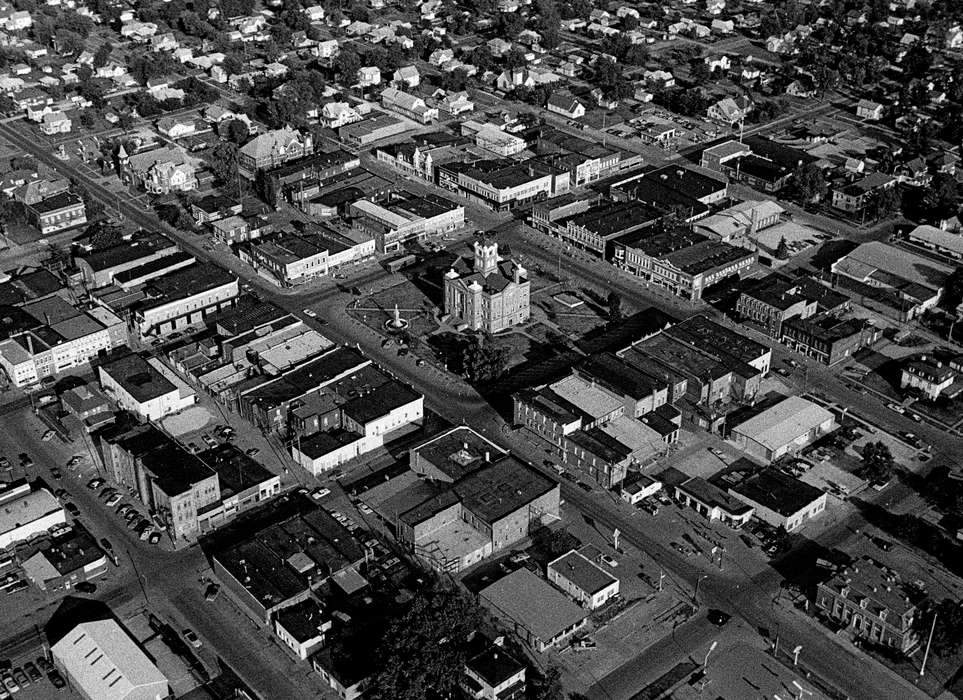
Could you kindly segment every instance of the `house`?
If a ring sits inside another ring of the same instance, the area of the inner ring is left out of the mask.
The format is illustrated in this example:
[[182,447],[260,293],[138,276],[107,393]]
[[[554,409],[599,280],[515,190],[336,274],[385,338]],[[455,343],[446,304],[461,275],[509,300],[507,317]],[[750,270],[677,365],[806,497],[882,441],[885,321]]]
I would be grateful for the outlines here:
[[364,66],[359,69],[358,74],[358,84],[362,87],[368,87],[381,84],[382,78],[380,70],[377,66]]
[[420,83],[420,73],[415,65],[409,65],[397,69],[393,75],[393,82],[401,89],[417,87]]
[[52,196],[46,197],[39,201],[26,204],[28,219],[40,230],[43,236],[87,223],[85,201],[76,193],[65,191]]
[[930,401],[934,401],[949,390],[957,380],[957,374],[948,364],[927,355],[921,355],[909,359],[901,368],[900,389],[912,389],[917,391]]
[[354,109],[346,102],[329,102],[324,105],[321,110],[319,116],[319,120],[321,124],[329,128],[336,129],[362,120],[363,116]]
[[186,116],[166,116],[158,120],[157,125],[157,130],[162,134],[174,140],[194,134],[198,129],[192,116],[188,115]]
[[156,34],[150,38],[149,43],[151,50],[155,52],[164,51],[172,51],[178,48],[179,44],[172,32],[167,32],[163,34]]
[[882,119],[884,108],[882,104],[865,99],[861,99],[858,103],[856,112],[858,117],[870,121],[878,121]]
[[530,284],[526,269],[510,259],[499,256],[497,243],[492,237],[474,242],[474,257],[470,260],[462,257],[458,257],[444,277],[445,313],[456,326],[462,324],[471,329],[494,333],[528,321],[530,314]]
[[397,89],[389,87],[381,92],[381,102],[382,106],[420,123],[427,124],[438,118],[438,108],[429,107],[423,99]]
[[526,665],[518,660],[499,644],[492,644],[486,649],[466,660],[463,679],[459,683],[464,693],[472,700],[523,700],[526,690]]
[[522,568],[492,583],[478,594],[480,602],[505,623],[526,643],[538,653],[559,645],[585,625],[588,613],[545,580],[541,579],[526,568]]
[[743,122],[748,114],[753,108],[752,102],[746,97],[741,97],[737,100],[730,97],[726,97],[711,105],[707,110],[707,117],[711,120],[731,127],[738,123]]
[[497,89],[507,93],[519,87],[533,87],[536,83],[534,76],[530,71],[519,69],[510,69],[502,72],[496,79],[496,85]]
[[548,98],[547,105],[548,112],[556,113],[571,119],[579,119],[585,115],[586,110],[583,104],[568,91],[556,91]]
[[601,607],[619,595],[619,580],[575,550],[572,550],[547,564],[547,579],[590,611]]
[[453,116],[474,110],[474,103],[470,100],[467,91],[461,91],[457,92],[448,92],[439,104],[440,110],[445,112],[450,115]]
[[118,162],[122,179],[129,181],[152,194],[167,194],[173,192],[182,192],[197,189],[198,184],[193,163],[182,149],[175,147],[165,147],[129,156],[121,145],[118,155]]
[[70,118],[62,111],[56,110],[43,115],[40,128],[44,134],[49,135],[68,133],[71,131],[72,123]]

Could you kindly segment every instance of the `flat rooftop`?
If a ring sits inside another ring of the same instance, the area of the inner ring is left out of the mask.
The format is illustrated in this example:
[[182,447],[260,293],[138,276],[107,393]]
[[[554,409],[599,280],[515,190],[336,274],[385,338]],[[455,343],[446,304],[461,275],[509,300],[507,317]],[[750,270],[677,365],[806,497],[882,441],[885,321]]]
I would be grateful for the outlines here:
[[406,384],[392,380],[363,395],[349,401],[342,407],[344,413],[362,426],[393,411],[417,400],[423,396]]
[[568,629],[579,625],[589,613],[545,580],[537,576],[526,568],[521,568],[500,579],[479,592],[479,598],[487,603],[497,615],[505,617],[528,630],[541,641],[548,642]]
[[737,484],[728,487],[737,497],[742,496],[788,518],[809,506],[824,495],[823,491],[774,468],[767,468],[752,474]]
[[791,442],[801,438],[825,423],[834,420],[834,415],[828,410],[812,402],[797,396],[791,396],[744,422],[734,426],[732,430],[769,449],[776,450]]
[[577,375],[571,375],[550,385],[550,390],[594,419],[598,419],[611,414],[623,406],[623,400],[593,383]]
[[429,463],[454,480],[461,477],[483,465],[488,455],[489,461],[503,455],[505,451],[467,426],[457,426],[411,449],[412,457],[416,454],[423,460]]
[[106,362],[99,367],[100,371],[107,374],[135,399],[141,404],[176,391],[177,387],[152,366],[140,355],[132,353]]
[[513,456],[509,455],[493,463],[467,475],[454,483],[453,489],[468,510],[485,523],[491,524],[524,507],[536,499],[558,488],[558,484]]
[[259,462],[248,456],[239,448],[232,444],[222,442],[220,445],[202,452],[197,455],[200,460],[217,473],[220,484],[222,498],[226,498],[255,487],[276,476]]
[[555,571],[564,578],[576,585],[579,589],[591,595],[598,593],[612,585],[617,579],[607,572],[576,551],[573,550],[548,564],[548,568]]

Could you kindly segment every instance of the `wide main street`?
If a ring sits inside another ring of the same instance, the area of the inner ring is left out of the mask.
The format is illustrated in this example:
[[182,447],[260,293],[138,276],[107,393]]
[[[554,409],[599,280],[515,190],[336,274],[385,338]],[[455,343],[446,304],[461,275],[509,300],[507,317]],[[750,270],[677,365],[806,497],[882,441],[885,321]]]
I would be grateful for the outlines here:
[[[669,575],[693,591],[702,578],[697,601],[702,605],[723,609],[744,620],[743,630],[778,629],[789,643],[803,645],[806,665],[830,684],[852,698],[917,697],[918,691],[850,646],[830,637],[828,632],[794,612],[771,603],[779,593],[781,578],[775,571],[752,580],[736,571],[707,571],[682,558],[652,538],[638,522],[615,510],[597,490],[589,495],[562,480],[564,499],[608,529],[620,528],[625,540],[650,555]],[[452,421],[467,423],[509,447],[541,470],[541,454],[506,425],[501,417],[475,391],[458,378],[429,365],[417,367],[411,357],[403,358],[381,347],[381,336],[345,313],[350,296],[332,287],[301,294],[280,291],[249,270],[233,264],[232,269],[260,291],[261,296],[314,324],[302,311],[309,307],[328,323],[320,331],[336,342],[354,345],[425,395],[427,406]],[[150,580],[148,591],[156,590],[194,624],[232,665],[250,666],[256,647],[247,634],[233,635],[234,629],[218,629],[222,622],[205,608],[192,575],[206,564],[196,548],[185,553],[132,555],[140,571]],[[197,237],[167,227],[136,201],[122,199],[68,161],[61,161],[11,123],[0,124],[0,136],[77,182],[106,206],[119,208],[130,221],[145,228],[164,231],[196,257],[224,264],[218,256],[203,249]],[[655,304],[678,313],[687,309],[685,304],[648,293],[623,274],[584,259],[564,256],[560,264],[565,273],[611,285],[641,308]],[[667,669],[661,667],[669,657],[656,646],[601,682],[592,696],[627,698]],[[910,421],[886,412],[881,405],[842,387],[831,372],[814,367],[808,379],[825,393],[871,415],[880,424],[902,428]],[[259,686],[295,690],[298,680],[280,668],[266,674]],[[526,253],[555,261],[556,254],[539,251],[531,240],[517,240]],[[935,430],[911,424],[924,439],[936,440]],[[297,693],[277,692],[272,697],[298,697]],[[960,448],[960,441],[953,438],[950,449]],[[788,355],[778,348],[773,355]],[[706,636],[718,632],[706,629]]]

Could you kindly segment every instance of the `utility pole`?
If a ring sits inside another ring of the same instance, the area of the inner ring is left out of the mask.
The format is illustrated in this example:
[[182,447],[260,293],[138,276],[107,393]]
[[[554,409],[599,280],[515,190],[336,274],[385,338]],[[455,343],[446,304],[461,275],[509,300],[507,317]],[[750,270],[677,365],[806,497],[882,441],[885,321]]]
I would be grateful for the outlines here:
[[658,591],[661,592],[663,591],[663,583],[666,576],[664,570],[660,568],[659,584]]
[[707,574],[698,577],[694,590],[693,597],[693,603],[696,604],[697,600],[698,593],[701,582],[703,579],[708,578]]
[[799,655],[801,651],[802,647],[801,645],[797,645],[793,650],[794,662],[794,666],[797,666],[798,664]]
[[718,640],[714,640],[710,646],[705,656],[703,666],[703,673],[706,673],[707,665],[709,657],[712,652],[716,648],[718,644]]
[[933,618],[927,644],[922,661],[920,672],[920,677],[924,676],[932,641],[934,635],[937,616],[936,612],[934,610]]

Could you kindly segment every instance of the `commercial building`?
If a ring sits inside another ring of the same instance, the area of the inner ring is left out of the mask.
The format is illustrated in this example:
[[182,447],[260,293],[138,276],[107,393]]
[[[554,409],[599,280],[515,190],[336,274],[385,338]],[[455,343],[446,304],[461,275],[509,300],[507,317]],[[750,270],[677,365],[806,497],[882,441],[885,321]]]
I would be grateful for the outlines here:
[[288,514],[286,510],[272,523],[262,527],[246,539],[212,554],[213,573],[239,605],[240,609],[261,625],[269,625],[280,610],[309,598],[314,590],[343,571],[355,570],[365,560],[365,550],[349,531],[325,511],[313,507],[299,498],[293,503],[298,512]]
[[551,235],[558,237],[564,243],[586,251],[602,259],[610,259],[609,242],[622,236],[650,227],[659,221],[663,215],[660,211],[637,201],[599,203],[584,211],[558,219],[548,224],[543,230]]
[[589,613],[546,581],[538,577],[526,568],[521,568],[495,582],[479,592],[479,601],[507,625],[527,644],[537,652],[543,652],[561,643],[585,625]]
[[425,134],[418,134],[413,136],[410,142],[391,144],[376,148],[375,153],[378,161],[408,176],[432,183],[436,181],[435,168],[439,165],[464,157],[462,147],[469,142],[464,138],[440,132],[432,132]]
[[734,528],[742,527],[750,520],[754,513],[753,507],[747,504],[742,500],[730,495],[719,487],[700,477],[693,477],[675,486],[675,497],[682,505],[690,507],[710,521],[718,520]]
[[31,556],[22,559],[22,567],[25,575],[43,592],[69,591],[75,588],[78,583],[91,580],[106,573],[108,569],[108,558],[91,534],[76,522],[52,538],[49,542]]
[[98,376],[101,387],[108,397],[119,407],[147,420],[157,420],[193,405],[196,401],[195,393],[157,358],[146,359],[140,355],[132,353],[106,362],[98,367]]
[[938,304],[945,281],[953,271],[952,267],[938,263],[932,259],[914,254],[903,248],[892,246],[882,242],[875,241],[861,244],[832,265],[831,269],[834,275],[834,285],[848,292],[860,304],[876,309],[901,321],[911,320]]
[[841,318],[825,312],[808,318],[791,318],[782,325],[780,341],[792,349],[829,366],[833,366],[852,357],[862,348],[872,346],[882,338],[882,329],[870,320],[855,318]]
[[65,524],[67,520],[66,513],[58,500],[45,488],[36,488],[22,480],[6,483],[0,490],[0,550],[48,531],[52,527]]
[[64,192],[42,200],[36,203],[25,205],[29,221],[38,228],[43,236],[84,224],[87,220],[84,200],[77,194],[70,192]]
[[754,325],[762,328],[770,337],[778,339],[782,337],[783,324],[790,318],[806,319],[815,314],[817,309],[816,300],[805,295],[799,284],[786,278],[775,275],[769,275],[743,290],[740,294],[736,304],[736,312],[742,322],[749,321]]
[[345,125],[338,129],[339,138],[350,146],[358,148],[365,148],[377,142],[397,136],[406,132],[412,128],[409,123],[392,115],[381,112],[377,112],[360,121]]
[[541,156],[549,156],[555,166],[567,169],[570,174],[570,183],[572,187],[578,187],[596,181],[613,173],[620,167],[625,167],[626,163],[622,161],[622,152],[618,149],[572,135],[551,127],[541,127],[534,150]]
[[187,546],[203,535],[225,524],[241,513],[268,500],[280,492],[280,478],[246,455],[236,446],[224,444],[195,455],[151,424],[122,424],[104,429],[95,436],[106,469],[116,483],[126,486],[162,523],[175,547]]
[[62,674],[71,688],[86,700],[165,700],[171,695],[168,680],[126,631],[112,619],[80,623],[51,647],[50,652],[55,666]]
[[683,166],[669,165],[652,170],[636,171],[611,184],[610,195],[617,199],[637,199],[655,206],[660,206],[681,211],[683,221],[692,221],[708,214],[708,205],[720,202],[726,197],[728,190],[727,182]]
[[750,456],[769,462],[774,461],[785,455],[794,453],[837,427],[834,415],[826,409],[801,397],[791,396],[732,428],[730,439]]
[[173,241],[162,234],[141,231],[107,246],[95,246],[89,238],[73,243],[80,248],[74,252],[74,260],[81,273],[83,282],[89,289],[96,289],[110,285],[117,274],[178,252],[178,247]]
[[638,472],[634,472],[623,481],[620,490],[620,495],[622,499],[632,505],[635,505],[660,492],[663,486],[662,482],[651,476]]
[[238,278],[226,270],[212,263],[198,262],[153,279],[137,291],[144,295],[130,307],[133,323],[142,337],[165,335],[184,327],[203,322],[207,316],[230,306],[238,294]]
[[495,155],[505,158],[519,154],[527,148],[528,144],[524,139],[514,134],[509,133],[498,126],[490,123],[482,123],[472,120],[467,120],[461,123],[461,134],[472,138],[477,146]]
[[589,610],[597,610],[619,594],[619,580],[575,550],[572,550],[547,564],[547,576],[548,580]]
[[315,599],[309,598],[300,602],[281,609],[274,618],[274,633],[283,644],[289,648],[296,658],[303,661],[324,645],[327,631],[332,628],[332,619]]
[[531,158],[524,161],[484,160],[471,163],[451,162],[438,167],[438,182],[439,186],[459,193],[476,203],[498,212],[508,211],[523,205],[570,191],[570,175],[568,171],[555,167],[548,161]]
[[666,289],[677,296],[693,301],[701,300],[704,289],[731,277],[737,277],[746,272],[756,263],[758,255],[755,251],[708,238],[687,229],[678,228],[662,233],[652,233],[644,229],[615,238],[611,242],[611,262],[617,267],[644,279],[646,283]]
[[963,259],[963,237],[957,232],[948,231],[929,225],[920,225],[907,233],[907,240],[911,243],[926,248],[946,257],[957,261]]
[[808,520],[816,517],[826,509],[827,494],[820,489],[805,483],[778,469],[769,468],[755,472],[728,488],[729,493],[753,508],[755,517],[776,528],[781,527],[790,532],[800,527]]
[[454,325],[495,333],[526,322],[530,316],[530,283],[527,270],[515,261],[499,255],[497,242],[492,237],[474,241],[473,259],[458,256],[444,277],[444,311]]
[[446,198],[431,194],[421,195],[408,194],[400,195],[393,194],[379,200],[361,199],[352,203],[349,208],[350,214],[354,217],[353,226],[374,239],[378,253],[398,252],[406,242],[426,240],[432,236],[462,229],[465,224],[465,211],[463,206]]
[[238,255],[241,260],[251,265],[260,276],[279,286],[286,287],[307,282],[311,280],[328,274],[329,246],[326,240],[317,235],[303,235],[291,232],[282,234],[269,240],[249,241],[238,248]]
[[917,607],[911,600],[898,572],[876,562],[869,557],[863,557],[835,574],[828,581],[818,584],[816,595],[816,605],[819,611],[835,623],[845,628],[847,636],[908,654],[919,644],[920,640],[914,624],[917,613]]
[[10,336],[0,342],[0,365],[13,385],[19,387],[34,385],[44,379],[87,364],[93,359],[127,343],[127,325],[105,308],[76,309],[60,296],[54,295],[27,303],[20,307],[16,333],[12,326],[6,329]]
[[334,177],[360,167],[360,158],[356,155],[340,150],[326,153],[320,152],[307,155],[270,168],[261,169],[257,174],[255,182],[258,192],[265,201],[277,208],[282,203],[284,192],[303,183],[312,183]]

